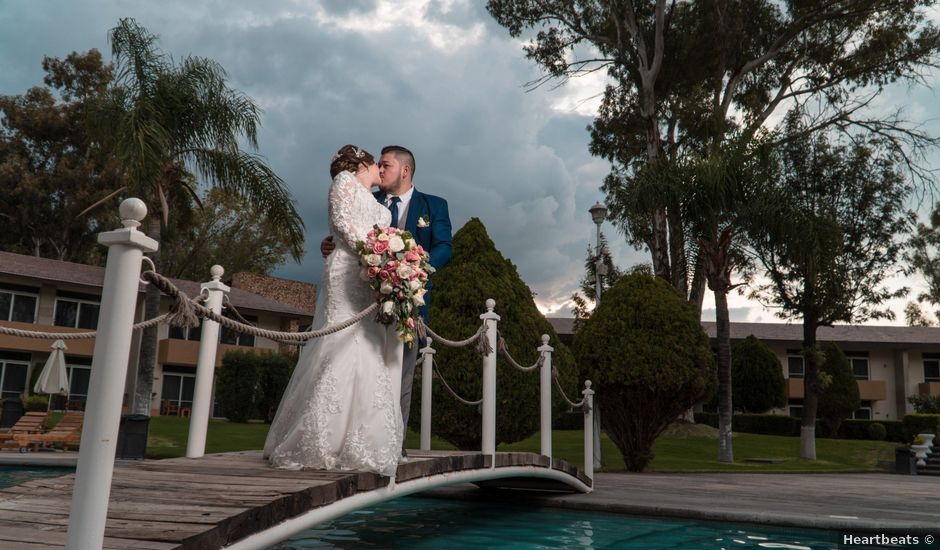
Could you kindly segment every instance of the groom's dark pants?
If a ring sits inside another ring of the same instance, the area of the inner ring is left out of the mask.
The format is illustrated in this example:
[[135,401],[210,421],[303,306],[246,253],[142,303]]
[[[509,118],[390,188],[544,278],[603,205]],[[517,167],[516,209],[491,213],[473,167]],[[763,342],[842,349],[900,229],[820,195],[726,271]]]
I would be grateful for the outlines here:
[[413,347],[404,346],[403,357],[401,393],[401,408],[405,432],[407,432],[412,396],[412,392],[414,377],[420,344],[416,343]]

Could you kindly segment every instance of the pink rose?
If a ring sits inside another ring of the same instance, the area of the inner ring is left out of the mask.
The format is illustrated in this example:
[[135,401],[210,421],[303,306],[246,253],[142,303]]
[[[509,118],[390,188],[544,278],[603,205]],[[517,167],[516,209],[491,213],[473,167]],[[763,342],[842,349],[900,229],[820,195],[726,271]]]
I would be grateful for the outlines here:
[[416,328],[415,327],[415,323],[413,319],[414,318],[409,317],[406,322],[408,327],[412,329]]
[[402,280],[396,273],[392,273],[391,275],[391,279],[394,285],[396,285],[396,286],[401,284]]
[[381,254],[388,250],[388,241],[377,241],[373,246],[373,252],[376,254]]
[[420,254],[413,250],[405,253],[404,259],[409,262],[417,262],[421,260]]
[[418,254],[424,255],[425,252],[422,246],[420,245],[418,245],[415,250]]
[[385,264],[385,269],[389,270],[393,270],[397,268],[399,266],[399,262],[395,260],[390,260]]
[[382,281],[388,280],[391,278],[391,274],[387,271],[382,270],[378,274],[379,279],[384,280]]
[[370,267],[368,270],[368,274],[370,278],[372,278],[376,277],[381,270],[377,267]]
[[397,296],[398,296],[399,301],[404,299],[404,293],[400,291],[399,291]]

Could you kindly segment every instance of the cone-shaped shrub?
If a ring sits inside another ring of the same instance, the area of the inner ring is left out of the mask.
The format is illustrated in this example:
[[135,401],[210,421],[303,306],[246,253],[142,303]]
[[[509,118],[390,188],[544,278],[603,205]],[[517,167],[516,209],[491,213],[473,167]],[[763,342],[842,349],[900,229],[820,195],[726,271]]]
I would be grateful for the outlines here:
[[604,295],[601,303],[575,337],[574,354],[579,365],[594,384],[603,427],[619,449],[629,471],[641,471],[652,458],[652,444],[666,427],[692,406],[710,394],[716,383],[712,354],[707,337],[692,306],[664,281],[646,274],[634,273],[624,277]]
[[[433,292],[429,310],[429,325],[435,332],[448,339],[461,340],[470,336],[481,327],[480,314],[485,311],[485,301],[490,298],[496,301],[495,312],[501,317],[498,328],[511,354],[520,364],[527,366],[536,362],[542,334],[549,334],[554,351],[552,364],[558,368],[563,387],[573,401],[581,398],[572,354],[558,339],[550,324],[537,309],[530,289],[521,279],[515,266],[498,251],[479,219],[472,218],[453,236],[453,255],[451,261],[433,276]],[[539,371],[521,372],[510,365],[499,355],[497,366],[496,443],[520,441],[539,430]],[[465,450],[479,449],[481,442],[481,407],[461,404],[448,394],[438,380],[433,385],[432,433]],[[473,346],[453,349],[436,343],[435,362],[448,383],[463,399],[476,400],[482,396],[482,358]],[[420,377],[416,377],[410,419],[411,428],[418,429],[420,422]],[[562,408],[558,392],[553,390],[553,402],[557,411]]]
[[751,334],[744,340],[735,345],[732,352],[732,401],[734,408],[749,413],[763,413],[773,408],[786,406],[785,381],[783,376],[782,365],[778,358],[766,344]]
[[819,397],[817,416],[825,422],[829,430],[829,435],[835,437],[842,421],[850,416],[861,404],[858,386],[851,366],[847,357],[835,343],[827,343],[821,346],[822,357],[819,366],[821,389]]

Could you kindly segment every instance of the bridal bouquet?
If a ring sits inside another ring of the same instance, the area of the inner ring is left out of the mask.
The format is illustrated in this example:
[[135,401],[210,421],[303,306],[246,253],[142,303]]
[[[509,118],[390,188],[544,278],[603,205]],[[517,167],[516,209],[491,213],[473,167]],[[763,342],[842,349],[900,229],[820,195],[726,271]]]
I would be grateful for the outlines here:
[[377,320],[386,324],[395,323],[399,339],[410,347],[416,342],[416,321],[419,315],[418,308],[424,304],[425,285],[434,269],[430,264],[428,254],[413,238],[410,232],[393,227],[382,228],[376,225],[369,232],[365,241],[356,241],[362,267],[361,278],[368,283],[380,307]]

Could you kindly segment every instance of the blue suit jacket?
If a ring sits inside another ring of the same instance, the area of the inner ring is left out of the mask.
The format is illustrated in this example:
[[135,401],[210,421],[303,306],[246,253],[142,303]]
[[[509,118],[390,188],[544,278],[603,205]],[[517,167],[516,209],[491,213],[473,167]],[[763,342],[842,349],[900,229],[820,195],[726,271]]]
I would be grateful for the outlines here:
[[[416,241],[428,252],[431,265],[436,269],[440,269],[449,262],[452,252],[452,229],[447,202],[442,197],[426,194],[414,189],[408,208],[408,214],[404,228],[412,234]],[[433,276],[428,280],[425,302],[430,304]],[[380,191],[373,194],[377,201],[384,203],[387,194]],[[430,222],[428,227],[417,227],[419,217],[423,217]],[[419,311],[426,324],[428,320],[427,307],[423,306]]]

